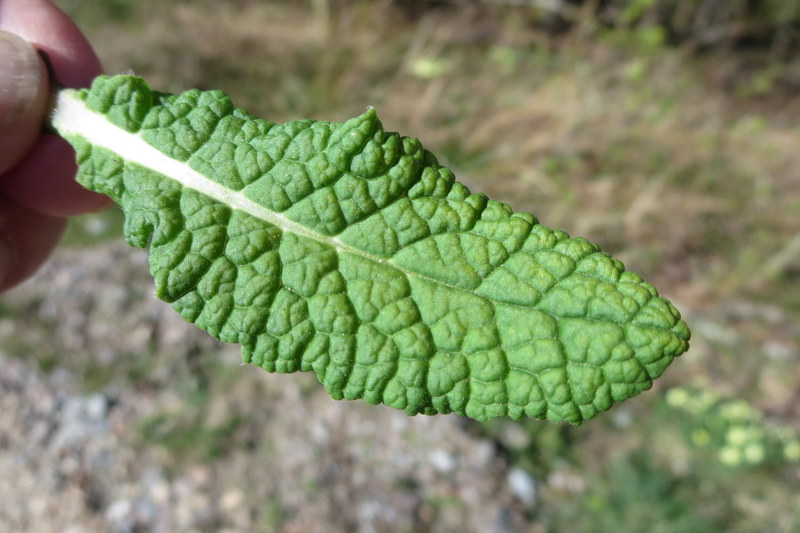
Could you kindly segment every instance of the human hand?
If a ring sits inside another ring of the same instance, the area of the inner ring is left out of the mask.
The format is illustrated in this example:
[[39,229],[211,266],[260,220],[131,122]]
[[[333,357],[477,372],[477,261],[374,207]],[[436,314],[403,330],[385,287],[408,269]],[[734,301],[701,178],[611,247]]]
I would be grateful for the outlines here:
[[62,233],[68,216],[100,210],[110,203],[106,197],[85,190],[73,180],[75,172],[74,152],[64,140],[54,134],[41,133],[49,102],[51,86],[46,66],[36,50],[47,53],[55,79],[67,87],[87,86],[101,70],[99,61],[86,39],[67,16],[47,0],[0,0],[0,134],[0,292],[29,277],[49,256]]

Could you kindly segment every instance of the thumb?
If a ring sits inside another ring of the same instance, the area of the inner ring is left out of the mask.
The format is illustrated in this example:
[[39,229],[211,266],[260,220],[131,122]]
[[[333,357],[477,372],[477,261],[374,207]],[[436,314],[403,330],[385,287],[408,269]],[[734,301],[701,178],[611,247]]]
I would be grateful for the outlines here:
[[0,176],[22,159],[39,136],[46,111],[49,85],[45,66],[33,46],[17,35],[0,29]]

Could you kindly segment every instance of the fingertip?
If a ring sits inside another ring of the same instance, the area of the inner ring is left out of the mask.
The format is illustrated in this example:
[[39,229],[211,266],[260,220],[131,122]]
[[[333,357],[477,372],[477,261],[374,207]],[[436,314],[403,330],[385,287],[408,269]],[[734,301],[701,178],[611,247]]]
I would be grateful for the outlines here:
[[49,89],[47,75],[42,61],[32,46],[21,37],[13,33],[0,30],[0,62],[3,66],[3,73],[0,77],[0,174],[17,164],[30,148],[40,133],[42,123],[45,117]]

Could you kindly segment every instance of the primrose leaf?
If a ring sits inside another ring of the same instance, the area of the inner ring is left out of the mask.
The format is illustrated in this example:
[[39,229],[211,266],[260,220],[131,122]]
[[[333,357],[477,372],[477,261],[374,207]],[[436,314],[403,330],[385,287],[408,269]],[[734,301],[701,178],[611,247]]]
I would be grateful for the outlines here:
[[150,248],[149,262],[157,294],[188,320],[224,342],[240,343],[243,360],[273,372],[313,371],[332,397],[386,404],[410,414],[458,413],[481,420],[496,416],[531,417],[579,423],[646,389],[688,345],[689,331],[676,309],[647,283],[590,242],[541,226],[536,218],[468,190],[415,139],[384,131],[373,109],[342,123],[301,120],[275,125],[235,108],[224,92],[191,90],[176,96],[152,91],[142,79],[131,76],[98,77],[89,90],[61,90],[50,122],[77,149],[78,180],[84,187],[112,197],[125,211],[125,238],[130,245]]

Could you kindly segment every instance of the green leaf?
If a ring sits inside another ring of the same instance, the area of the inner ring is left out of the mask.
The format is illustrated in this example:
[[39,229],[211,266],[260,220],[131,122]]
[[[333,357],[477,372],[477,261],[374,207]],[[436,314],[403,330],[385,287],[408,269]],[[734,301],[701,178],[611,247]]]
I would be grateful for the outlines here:
[[81,185],[112,197],[125,210],[125,239],[135,247],[150,246],[150,266],[158,297],[170,303],[183,317],[222,341],[241,344],[243,360],[273,372],[313,371],[332,397],[381,403],[415,414],[456,413],[482,420],[495,416],[532,417],[579,423],[646,389],[688,345],[689,331],[676,309],[652,287],[589,241],[546,228],[537,219],[465,189],[417,140],[384,131],[373,109],[342,124],[302,120],[278,125],[249,116],[220,92],[191,90],[178,95],[158,94],[136,76],[97,77],[90,90],[61,90],[51,124],[76,147]]

